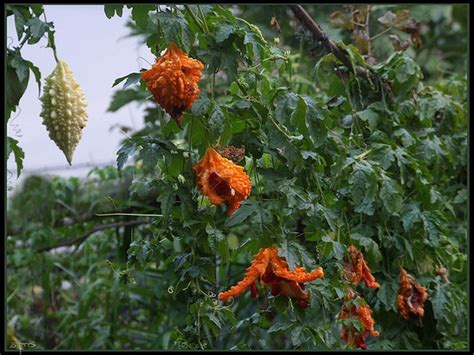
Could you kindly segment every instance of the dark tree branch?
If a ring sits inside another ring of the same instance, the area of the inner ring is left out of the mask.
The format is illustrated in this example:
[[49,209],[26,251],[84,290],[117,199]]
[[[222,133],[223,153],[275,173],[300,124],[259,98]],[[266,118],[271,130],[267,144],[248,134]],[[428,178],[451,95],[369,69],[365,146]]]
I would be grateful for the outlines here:
[[370,80],[371,73],[370,73],[365,69],[358,66],[354,68],[347,52],[343,50],[339,47],[333,41],[329,39],[319,26],[310,16],[304,9],[301,5],[288,5],[299,22],[311,32],[315,40],[320,42],[323,44],[327,51],[331,52],[338,59],[353,73],[367,80]]
[[131,221],[127,221],[108,224],[103,225],[99,225],[93,228],[82,235],[59,243],[55,245],[41,248],[36,251],[41,252],[47,251],[65,246],[71,246],[76,244],[80,244],[85,241],[88,237],[97,232],[103,230],[115,228],[125,226],[135,226],[150,223],[150,222],[142,220],[133,220]]

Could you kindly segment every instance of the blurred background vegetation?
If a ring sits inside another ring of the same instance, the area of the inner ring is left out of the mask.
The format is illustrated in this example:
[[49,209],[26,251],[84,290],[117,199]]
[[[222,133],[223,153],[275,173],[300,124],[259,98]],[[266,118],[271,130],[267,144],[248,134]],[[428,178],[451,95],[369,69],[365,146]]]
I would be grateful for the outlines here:
[[[36,349],[156,349],[179,348],[179,343],[192,342],[180,330],[188,324],[181,311],[194,301],[183,297],[183,293],[172,300],[174,306],[160,304],[160,299],[170,302],[175,286],[164,283],[158,289],[153,280],[173,275],[200,274],[190,263],[188,253],[177,259],[163,260],[159,251],[171,248],[179,251],[186,238],[162,238],[160,242],[146,236],[172,234],[180,236],[179,228],[171,231],[149,224],[141,230],[141,239],[126,222],[130,220],[96,216],[97,212],[154,213],[157,207],[157,196],[150,192],[150,186],[161,184],[160,177],[134,176],[132,165],[119,173],[115,166],[93,169],[85,180],[47,176],[30,176],[8,201],[6,250],[7,258],[7,313],[9,344],[19,341],[36,343]],[[406,52],[421,66],[425,85],[434,84],[443,79],[459,79],[467,76],[468,5],[408,5],[373,5],[369,20],[370,37],[375,37],[370,55],[374,64],[381,63],[393,53],[395,46],[406,46]],[[308,32],[300,27],[289,9],[282,5],[228,5],[234,14],[258,26],[267,42],[277,41],[291,52],[295,80],[306,84],[319,58],[326,53],[318,43],[313,43]],[[365,5],[308,5],[303,6],[332,40],[363,47],[364,43],[354,37],[354,11],[363,14]],[[389,11],[416,21],[419,38],[415,39],[405,30],[390,27]],[[193,311],[208,315],[209,323],[223,323],[213,312],[213,305],[197,298]],[[240,313],[249,317],[233,321],[243,328],[269,321],[264,318],[252,319],[251,302]],[[130,271],[130,263],[154,259],[160,274],[142,270]],[[47,245],[52,245],[59,240],[73,241],[79,236],[84,236],[84,242],[66,244],[60,249],[37,251]],[[117,223],[115,227],[87,235],[98,224]],[[231,234],[226,237],[230,250],[238,247],[237,236]],[[148,108],[146,118],[161,115],[161,110]],[[131,34],[144,35],[134,22],[130,22]],[[217,81],[216,93],[223,92],[228,83]],[[232,262],[246,267],[247,260],[238,257]],[[453,341],[452,347],[463,347],[465,343]],[[214,262],[203,257],[202,266]],[[232,339],[236,344],[243,339]]]
[[[422,46],[418,49],[411,46],[407,49],[407,53],[421,66],[426,82],[430,84],[442,78],[454,75],[465,76],[467,72],[468,16],[468,6],[463,4],[443,5],[433,4],[429,6],[408,4],[393,5],[385,4],[371,5],[371,12],[369,20],[370,37],[374,37],[388,29],[378,19],[388,12],[396,13],[400,11],[408,10],[408,17],[416,20],[420,25],[420,32],[422,39]],[[298,30],[300,26],[287,7],[271,5],[265,6],[239,5],[234,7],[236,14],[258,25],[267,40],[272,41],[276,34],[275,28],[271,24],[273,16],[277,19],[281,33],[280,37],[283,44],[291,48],[292,53],[300,53],[301,49],[307,51],[313,48],[306,40],[309,34],[303,30]],[[367,5],[318,5],[305,4],[304,8],[321,27],[330,39],[337,41],[342,40],[345,44],[353,43],[352,28],[349,21],[353,12],[358,10],[362,12]],[[402,42],[409,39],[410,35],[395,28],[374,39],[374,56],[377,62],[382,62],[390,56],[394,49],[389,38],[390,35],[397,35]],[[311,70],[316,61],[304,57],[300,60],[306,65],[306,69]],[[312,51],[316,57],[326,52],[317,49]]]

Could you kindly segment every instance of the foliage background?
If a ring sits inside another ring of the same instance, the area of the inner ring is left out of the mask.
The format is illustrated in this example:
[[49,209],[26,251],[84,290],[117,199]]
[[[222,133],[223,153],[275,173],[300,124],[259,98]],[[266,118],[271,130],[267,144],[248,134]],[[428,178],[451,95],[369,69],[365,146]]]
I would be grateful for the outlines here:
[[[357,289],[372,308],[379,337],[368,339],[369,349],[467,349],[467,53],[467,5],[378,5],[372,9],[368,28],[373,35],[386,29],[377,19],[390,11],[410,10],[410,17],[421,23],[422,47],[395,53],[386,36],[396,33],[402,40],[410,36],[396,29],[373,40],[375,64],[370,67],[380,81],[369,82],[345,72],[338,60],[313,41],[285,6],[184,6],[126,5],[133,10],[129,28],[154,53],[158,54],[172,41],[206,65],[199,98],[184,116],[182,131],[152,100],[137,72],[128,74],[113,83],[117,88],[108,110],[114,112],[131,103],[145,105],[145,128],[124,141],[117,155],[117,165],[93,170],[86,179],[32,176],[25,181],[23,188],[8,201],[6,250],[7,260],[7,314],[9,341],[33,342],[42,349],[351,349],[339,339],[341,323],[336,319],[347,284],[340,278],[346,246],[353,243],[362,249],[381,287],[377,290]],[[229,304],[218,303],[215,295],[240,280],[254,253],[270,245],[277,245],[291,266],[324,267],[325,278],[306,285],[311,293],[311,305],[304,312],[284,297],[252,298],[246,292]],[[223,207],[210,205],[197,191],[191,166],[201,158],[208,145],[246,146],[245,166],[253,182],[252,195],[229,220]],[[398,268],[401,264],[429,290],[423,319],[404,321],[397,313]],[[353,64],[370,69],[352,38],[352,29],[336,28],[333,13],[354,10],[338,5],[304,5],[328,36],[346,48]],[[42,6],[8,6],[27,45],[34,45],[44,35],[54,47],[54,24],[41,21]],[[21,50],[7,53],[7,120],[25,90],[29,71],[40,81],[40,69],[21,58]],[[8,139],[7,154],[13,153],[20,169],[23,153],[12,137]],[[123,5],[104,5],[104,19],[122,15]],[[450,284],[435,272],[440,265],[448,269]],[[280,24],[280,36],[269,23],[274,15]],[[134,215],[97,216],[101,213],[129,213]]]

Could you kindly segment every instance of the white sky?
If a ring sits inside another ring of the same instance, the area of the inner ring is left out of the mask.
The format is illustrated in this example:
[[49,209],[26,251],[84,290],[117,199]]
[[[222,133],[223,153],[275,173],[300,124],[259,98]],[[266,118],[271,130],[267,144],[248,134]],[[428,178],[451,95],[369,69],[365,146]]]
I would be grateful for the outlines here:
[[[154,63],[154,57],[145,45],[140,45],[137,37],[124,38],[130,32],[125,26],[131,12],[125,8],[121,18],[116,16],[110,19],[105,16],[103,5],[44,5],[47,20],[54,22],[56,31],[55,38],[58,57],[69,65],[82,88],[88,101],[89,122],[83,130],[82,138],[77,147],[70,168],[63,153],[50,138],[40,116],[41,106],[38,95],[38,86],[31,71],[29,85],[19,104],[21,111],[13,112],[7,127],[7,134],[18,141],[25,154],[22,175],[16,180],[16,167],[13,152],[7,163],[7,168],[13,175],[7,172],[8,186],[16,187],[29,172],[54,167],[64,167],[64,169],[51,171],[43,173],[65,176],[85,176],[91,167],[77,169],[78,165],[89,164],[93,166],[115,161],[116,153],[124,136],[118,128],[110,129],[115,125],[127,126],[137,130],[143,126],[142,109],[133,104],[127,106],[114,113],[106,112],[114,91],[122,85],[112,88],[115,79],[148,66],[144,59],[150,63]],[[39,43],[32,45],[25,44],[22,50],[22,57],[32,62],[41,70],[43,86],[45,77],[53,71],[56,65],[51,49],[46,47],[46,39],[42,39]],[[17,35],[12,15],[7,20],[7,44],[12,47],[18,44]]]

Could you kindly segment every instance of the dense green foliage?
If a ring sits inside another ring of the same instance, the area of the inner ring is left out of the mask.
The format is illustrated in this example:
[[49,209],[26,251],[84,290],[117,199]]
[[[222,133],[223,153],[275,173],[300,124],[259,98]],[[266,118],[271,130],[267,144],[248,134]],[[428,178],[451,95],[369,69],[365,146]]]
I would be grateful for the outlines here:
[[[353,244],[363,251],[380,289],[356,288],[372,309],[379,336],[367,338],[369,349],[467,349],[467,81],[465,68],[450,67],[449,55],[445,60],[452,74],[438,73],[424,63],[415,47],[405,52],[384,48],[374,64],[369,66],[345,29],[329,29],[329,19],[322,28],[344,40],[337,44],[346,50],[352,64],[374,73],[371,81],[353,74],[332,54],[310,55],[311,37],[300,28],[295,35],[285,22],[286,7],[271,5],[275,12],[266,14],[266,7],[241,7],[238,17],[225,6],[194,5],[157,9],[155,5],[126,5],[132,10],[130,29],[157,55],[172,41],[205,64],[205,74],[200,83],[201,94],[179,128],[152,99],[137,72],[126,75],[113,84],[120,85],[108,109],[113,113],[128,104],[144,104],[144,128],[125,140],[117,153],[117,167],[96,168],[86,180],[30,177],[9,202],[6,246],[8,321],[18,339],[33,342],[43,349],[351,349],[339,336],[342,323],[337,317],[348,282],[340,278],[347,246]],[[290,299],[279,296],[252,298],[248,291],[227,304],[217,300],[217,294],[241,280],[250,261],[260,248],[276,245],[292,267],[299,264],[309,269],[322,265],[325,277],[305,285],[311,296],[309,308],[302,310]],[[252,180],[252,193],[232,217],[226,218],[225,207],[211,205],[197,190],[192,165],[199,161],[208,146],[245,146],[245,168]],[[401,319],[396,307],[400,266],[406,268],[429,292],[423,319]],[[448,41],[457,29],[466,37],[466,28],[460,8],[443,5],[461,25],[450,32],[422,33],[423,41],[440,50],[441,37]],[[274,41],[269,17],[277,16],[285,43]],[[123,5],[105,5],[106,17],[122,16]],[[385,29],[375,21],[390,9],[380,7],[371,15],[375,31]],[[447,26],[441,16],[425,20],[430,27]],[[338,7],[311,5],[329,16]],[[449,283],[435,272],[441,265],[449,271]],[[413,16],[426,6],[410,6]],[[456,62],[465,65],[465,57],[456,56]],[[64,244],[63,250],[45,250]]]
[[[22,47],[26,44],[32,45],[37,44],[45,35],[47,38],[48,47],[52,48],[56,57],[56,52],[54,36],[54,24],[51,22],[47,22],[44,14],[43,5],[38,4],[34,5],[6,5],[7,16],[13,16],[15,24],[19,46],[14,48],[7,48],[6,52],[7,56],[6,65],[5,116],[6,123],[10,119],[12,112],[16,112],[18,108],[20,100],[28,86],[30,71],[32,72],[38,85],[39,93],[41,90],[41,70],[31,62],[23,58],[21,54]],[[19,176],[23,167],[24,152],[18,144],[18,140],[12,137],[7,137],[7,159],[13,151],[17,168],[17,176]],[[44,17],[45,21],[40,20],[42,14]]]

